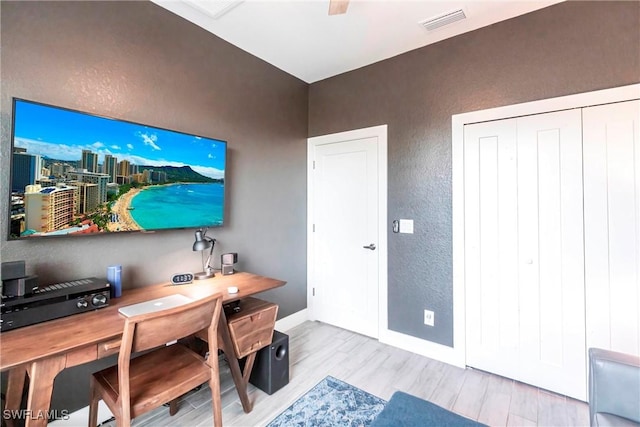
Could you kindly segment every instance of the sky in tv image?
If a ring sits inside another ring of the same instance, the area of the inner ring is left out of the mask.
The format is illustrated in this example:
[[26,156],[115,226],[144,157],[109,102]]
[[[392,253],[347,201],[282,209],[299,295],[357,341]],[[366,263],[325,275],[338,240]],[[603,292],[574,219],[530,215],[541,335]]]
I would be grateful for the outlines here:
[[118,161],[126,160],[133,164],[143,166],[172,166],[176,167],[189,166],[195,171],[206,177],[223,180],[226,150],[225,143],[219,140],[191,135],[82,113],[19,100],[15,100],[14,143],[16,147],[25,148],[27,152],[58,160],[77,161],[81,158],[82,150],[90,150],[98,155],[98,162],[102,163],[106,154],[116,157]]

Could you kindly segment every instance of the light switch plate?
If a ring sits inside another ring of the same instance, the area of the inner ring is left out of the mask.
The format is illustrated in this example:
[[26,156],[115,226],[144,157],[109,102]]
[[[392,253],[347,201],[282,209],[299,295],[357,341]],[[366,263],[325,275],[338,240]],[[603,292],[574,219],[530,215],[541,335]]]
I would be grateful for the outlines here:
[[414,230],[413,220],[409,219],[400,219],[399,230],[400,228],[400,233],[406,233],[413,234]]

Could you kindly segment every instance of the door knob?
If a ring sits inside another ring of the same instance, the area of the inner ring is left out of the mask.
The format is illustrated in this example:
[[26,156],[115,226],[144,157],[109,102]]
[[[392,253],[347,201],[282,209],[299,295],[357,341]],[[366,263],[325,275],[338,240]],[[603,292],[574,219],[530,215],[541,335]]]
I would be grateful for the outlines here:
[[371,245],[363,246],[363,248],[367,249],[374,250],[376,249],[376,245],[373,243],[369,244]]

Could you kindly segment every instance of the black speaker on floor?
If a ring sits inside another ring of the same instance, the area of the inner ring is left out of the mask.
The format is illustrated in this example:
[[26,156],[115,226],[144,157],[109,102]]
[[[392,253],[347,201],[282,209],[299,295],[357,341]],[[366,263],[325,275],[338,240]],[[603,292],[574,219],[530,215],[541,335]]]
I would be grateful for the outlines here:
[[253,369],[250,378],[250,382],[257,387],[270,395],[288,384],[289,380],[289,336],[278,331],[274,331],[272,344],[258,351]]

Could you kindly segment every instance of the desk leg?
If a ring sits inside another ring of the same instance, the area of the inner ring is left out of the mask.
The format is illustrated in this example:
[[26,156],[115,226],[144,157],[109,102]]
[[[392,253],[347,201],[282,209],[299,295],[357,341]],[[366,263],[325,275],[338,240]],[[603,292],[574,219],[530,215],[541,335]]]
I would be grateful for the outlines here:
[[254,352],[249,354],[246,358],[245,363],[243,375],[243,380],[246,386],[247,383],[248,384],[255,360],[257,352]]
[[30,416],[26,417],[25,427],[42,427],[46,426],[48,422],[47,415],[50,406],[54,380],[57,374],[65,368],[66,360],[66,356],[56,356],[32,363],[29,369],[29,375],[30,383],[28,395],[27,409],[31,411]]
[[[7,384],[6,399],[4,411],[9,411],[2,414],[7,426],[11,427],[15,426],[15,421],[16,417],[9,415],[18,413],[12,411],[17,411],[20,409],[26,376],[27,370],[27,366],[20,366],[9,371]],[[10,416],[5,417],[5,413]]]
[[[223,342],[221,347],[225,351],[232,375],[244,412],[247,413],[251,412],[252,408],[252,404],[248,396],[247,389],[247,384],[240,369],[238,360],[235,353],[226,317],[223,310],[221,310],[218,328]],[[245,367],[245,372],[249,372],[251,371],[246,369],[251,367],[249,366]]]

